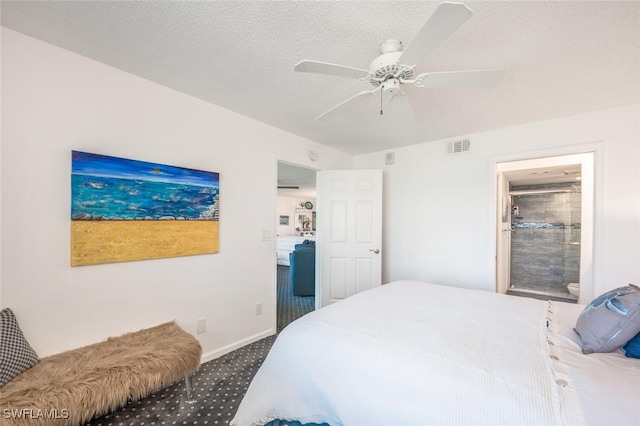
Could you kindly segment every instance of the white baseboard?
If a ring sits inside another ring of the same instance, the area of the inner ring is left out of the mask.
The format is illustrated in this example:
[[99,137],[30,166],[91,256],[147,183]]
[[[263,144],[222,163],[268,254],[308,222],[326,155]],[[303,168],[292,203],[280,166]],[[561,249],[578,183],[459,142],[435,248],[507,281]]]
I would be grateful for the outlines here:
[[275,334],[275,329],[270,329],[254,335],[247,338],[223,347],[219,349],[203,354],[201,360],[201,364],[217,358],[237,349],[257,341]]

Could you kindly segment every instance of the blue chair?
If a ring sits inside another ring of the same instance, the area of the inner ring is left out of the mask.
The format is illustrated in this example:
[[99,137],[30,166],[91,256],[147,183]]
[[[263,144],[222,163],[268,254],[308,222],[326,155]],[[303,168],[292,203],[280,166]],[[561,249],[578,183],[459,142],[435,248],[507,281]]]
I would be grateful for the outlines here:
[[315,244],[306,243],[296,245],[294,251],[290,253],[290,282],[294,296],[315,296]]

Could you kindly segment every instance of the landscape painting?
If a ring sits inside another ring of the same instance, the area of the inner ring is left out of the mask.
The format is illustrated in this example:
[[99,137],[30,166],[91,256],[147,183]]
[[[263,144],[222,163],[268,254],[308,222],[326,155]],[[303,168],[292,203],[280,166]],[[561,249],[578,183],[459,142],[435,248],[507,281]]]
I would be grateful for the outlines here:
[[218,173],[114,157],[72,150],[71,199],[71,265],[76,266],[214,253],[219,252],[219,177]]

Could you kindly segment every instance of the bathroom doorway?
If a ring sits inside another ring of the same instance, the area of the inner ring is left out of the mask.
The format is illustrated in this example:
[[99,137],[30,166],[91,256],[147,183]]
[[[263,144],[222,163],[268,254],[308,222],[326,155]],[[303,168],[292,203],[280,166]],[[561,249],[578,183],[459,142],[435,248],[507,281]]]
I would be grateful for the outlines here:
[[497,268],[497,291],[513,295],[575,303],[590,298],[592,278],[593,205],[593,153],[580,154],[501,163],[497,164],[499,198]]

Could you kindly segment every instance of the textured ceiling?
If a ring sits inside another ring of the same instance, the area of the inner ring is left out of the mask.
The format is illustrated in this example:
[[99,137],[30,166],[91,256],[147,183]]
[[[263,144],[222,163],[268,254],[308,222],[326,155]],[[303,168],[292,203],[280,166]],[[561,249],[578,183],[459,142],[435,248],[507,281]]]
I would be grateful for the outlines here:
[[503,127],[640,102],[640,1],[588,1],[466,2],[475,15],[418,66],[418,72],[505,68],[505,79],[492,89],[435,88],[431,89],[406,88],[416,119],[407,119],[394,114],[393,103],[381,117],[378,107],[347,110],[342,118],[315,122],[314,117],[357,93],[371,88],[368,82],[329,76],[293,72],[293,66],[303,58],[367,69],[381,42],[391,38],[401,39],[407,45],[437,7],[437,2],[397,1],[208,1],[197,2],[69,1],[1,1],[2,25],[290,132],[352,154],[365,153]]

